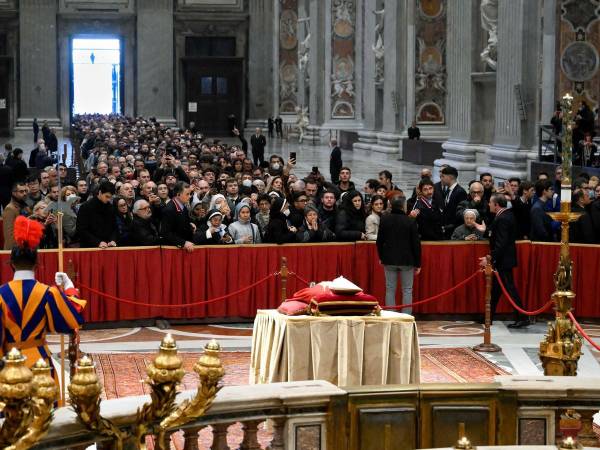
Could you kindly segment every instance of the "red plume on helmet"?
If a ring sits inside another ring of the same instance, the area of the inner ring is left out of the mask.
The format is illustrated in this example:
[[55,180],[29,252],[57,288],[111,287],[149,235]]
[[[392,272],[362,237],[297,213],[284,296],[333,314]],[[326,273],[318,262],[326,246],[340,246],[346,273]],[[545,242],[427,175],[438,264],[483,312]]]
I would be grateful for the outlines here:
[[18,247],[23,248],[27,248],[33,250],[38,247],[43,236],[44,230],[44,226],[40,223],[36,221],[28,219],[23,216],[18,216],[15,221],[14,226],[14,238]]

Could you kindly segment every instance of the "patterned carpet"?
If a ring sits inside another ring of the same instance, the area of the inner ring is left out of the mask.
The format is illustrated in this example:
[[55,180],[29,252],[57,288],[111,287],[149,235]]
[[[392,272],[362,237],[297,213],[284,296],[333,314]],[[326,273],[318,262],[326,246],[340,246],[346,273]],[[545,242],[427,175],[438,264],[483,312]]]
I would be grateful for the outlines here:
[[[421,348],[421,382],[426,383],[446,383],[491,382],[495,375],[507,373],[468,348]],[[103,399],[108,399],[145,394],[149,394],[149,387],[142,382],[146,377],[146,367],[151,361],[154,355],[149,353],[111,353],[109,354],[92,354],[98,375],[104,387]],[[244,385],[248,383],[250,352],[222,352],[221,357],[226,373],[222,385]],[[194,389],[197,385],[197,378],[191,369],[201,353],[180,352],[186,372],[180,390]],[[231,425],[228,434],[228,443],[231,448],[238,448],[243,436],[240,423]],[[212,433],[209,426],[199,432],[199,449],[210,449],[212,442]],[[258,435],[259,441],[265,449],[272,438],[270,431],[260,428]],[[184,443],[181,433],[172,435],[171,448],[175,450],[183,449]],[[154,445],[150,438],[147,439],[148,450],[154,450]]]
[[[468,348],[421,348],[421,379],[423,383],[447,383],[492,382],[495,375],[507,373],[503,370]],[[148,388],[142,381],[146,376],[146,367],[151,361],[154,355],[149,353],[113,353],[109,354],[92,354],[96,368],[105,390],[105,398],[109,399],[150,393]],[[249,352],[222,352],[221,356],[226,374],[223,380],[223,385],[243,385],[248,384],[248,378],[250,358]],[[181,388],[183,390],[195,389],[198,381],[191,368],[200,355],[199,353],[179,352],[183,359],[186,372]]]

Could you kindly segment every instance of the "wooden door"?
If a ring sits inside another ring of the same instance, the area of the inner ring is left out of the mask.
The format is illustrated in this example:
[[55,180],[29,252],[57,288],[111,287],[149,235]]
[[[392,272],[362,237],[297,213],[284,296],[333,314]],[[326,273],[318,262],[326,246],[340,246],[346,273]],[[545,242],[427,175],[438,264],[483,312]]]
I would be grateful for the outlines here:
[[227,136],[231,134],[230,121],[230,116],[234,115],[239,125],[242,116],[243,98],[243,60],[239,58],[189,58],[184,61],[186,90],[185,102],[184,106],[186,113],[186,126],[193,120],[198,128],[205,136]]

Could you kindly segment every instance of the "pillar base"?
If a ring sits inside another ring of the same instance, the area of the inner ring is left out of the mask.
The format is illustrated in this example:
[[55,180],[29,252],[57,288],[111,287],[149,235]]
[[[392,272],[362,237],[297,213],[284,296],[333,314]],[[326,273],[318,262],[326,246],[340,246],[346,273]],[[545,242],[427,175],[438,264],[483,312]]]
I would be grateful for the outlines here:
[[482,343],[475,346],[474,345],[473,350],[479,352],[492,353],[501,351],[501,347],[495,344],[491,343],[487,344],[486,343]]
[[398,134],[372,131],[368,131],[366,132],[362,131],[358,133],[359,135],[359,142],[353,143],[353,150],[368,152],[381,153],[387,155],[393,155],[397,156],[400,152],[400,143],[401,135]]

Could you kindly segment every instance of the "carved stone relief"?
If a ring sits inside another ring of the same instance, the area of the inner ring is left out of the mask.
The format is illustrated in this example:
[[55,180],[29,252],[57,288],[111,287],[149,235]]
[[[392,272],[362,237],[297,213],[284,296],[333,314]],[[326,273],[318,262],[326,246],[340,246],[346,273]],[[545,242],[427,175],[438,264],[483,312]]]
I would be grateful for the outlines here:
[[297,35],[298,17],[298,0],[280,0],[279,31],[279,112],[282,114],[294,114],[297,106],[298,76],[298,39]]
[[331,47],[332,64],[331,81],[331,118],[355,118],[355,90],[354,86],[355,80],[355,41],[356,11],[355,0],[332,0]]
[[416,121],[420,124],[445,124],[446,93],[446,81],[447,77],[446,70],[446,0],[417,0],[416,30],[415,73],[415,101]]
[[556,66],[557,98],[561,97],[566,93],[570,93],[574,98],[574,106],[578,109],[581,101],[586,101],[593,110],[600,105],[600,2],[596,0],[561,0],[557,6],[557,26],[558,40],[556,48],[556,60],[560,62]]

